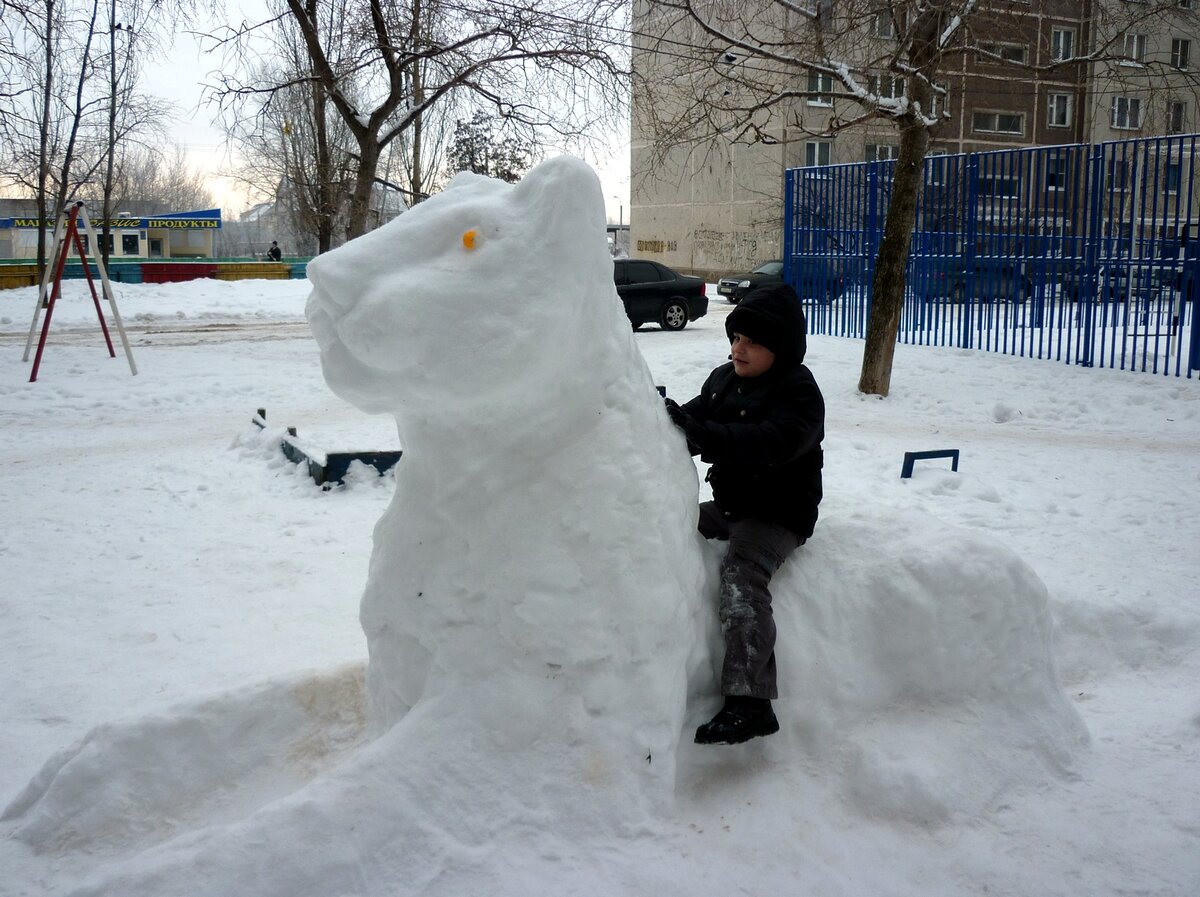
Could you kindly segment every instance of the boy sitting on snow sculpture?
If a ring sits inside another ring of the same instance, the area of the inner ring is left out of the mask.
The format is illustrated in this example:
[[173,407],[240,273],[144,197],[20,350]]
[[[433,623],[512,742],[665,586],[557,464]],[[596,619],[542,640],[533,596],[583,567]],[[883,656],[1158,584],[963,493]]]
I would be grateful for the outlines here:
[[776,631],[771,608],[770,580],[789,554],[812,535],[822,494],[823,397],[811,372],[803,363],[806,350],[806,325],[799,297],[787,284],[770,284],[750,292],[725,320],[732,360],[711,372],[698,396],[682,406],[667,398],[666,405],[672,421],[683,430],[692,454],[711,464],[708,475],[714,500],[700,504],[699,530],[705,537],[730,541],[721,566],[719,614],[724,634],[725,650],[721,679],[724,707],[712,720],[699,727],[694,738],[698,744],[735,744],[779,731],[771,700],[778,698],[774,649]]

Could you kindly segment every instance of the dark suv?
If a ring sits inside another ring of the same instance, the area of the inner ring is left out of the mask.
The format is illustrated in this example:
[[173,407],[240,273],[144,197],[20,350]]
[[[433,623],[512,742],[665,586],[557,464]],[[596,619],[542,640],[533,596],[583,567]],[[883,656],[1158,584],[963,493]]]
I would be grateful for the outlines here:
[[777,283],[782,282],[783,261],[773,260],[765,263],[748,273],[744,274],[728,275],[719,279],[718,284],[718,294],[734,304],[738,303],[749,290],[768,283]]
[[947,259],[943,257],[918,257],[913,259],[907,274],[907,284],[910,291],[925,301],[944,300],[956,303],[989,301],[1010,302],[1026,302],[1033,294],[1033,283],[1030,277],[1021,270],[1018,262],[1004,258],[983,257],[975,259],[974,270],[968,270],[959,259]]
[[663,330],[674,331],[683,329],[689,321],[693,321],[707,314],[708,303],[705,281],[701,278],[678,274],[667,266],[654,261],[634,259],[619,259],[614,261],[614,278],[617,291],[625,306],[626,313],[635,329],[649,322],[657,322]]
[[[847,286],[854,282],[853,272],[858,264],[858,259],[811,255],[796,257],[793,284],[800,299],[823,303],[830,303],[836,300]],[[783,261],[771,260],[748,273],[722,277],[718,282],[718,293],[736,305],[751,290],[763,285],[783,282]]]

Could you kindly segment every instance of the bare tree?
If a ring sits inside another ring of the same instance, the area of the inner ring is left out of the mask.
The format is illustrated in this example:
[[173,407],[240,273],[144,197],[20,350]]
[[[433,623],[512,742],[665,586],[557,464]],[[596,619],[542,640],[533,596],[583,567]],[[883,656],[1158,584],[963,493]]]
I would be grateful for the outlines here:
[[[1106,66],[1111,79],[1133,77],[1120,64],[1128,64],[1126,34],[1135,33],[1138,23],[1180,15],[1179,0],[1129,4],[1111,0],[1076,0],[1095,4],[1088,44],[1066,55],[1040,54],[1020,60],[1005,51],[1004,29],[1033,17],[1061,15],[1068,4],[1049,0],[985,3],[974,0],[755,0],[641,0],[634,39],[636,117],[647,126],[652,165],[668,168],[678,152],[731,144],[779,145],[798,135],[825,136],[875,123],[886,123],[898,135],[898,153],[872,287],[872,299],[859,388],[863,393],[887,395],[905,290],[905,269],[931,136],[951,115],[946,79],[977,59],[996,64],[984,78],[1019,83],[1040,72]],[[1137,77],[1151,77],[1169,66],[1164,60],[1138,59]]]
[[183,147],[176,144],[163,149],[151,146],[132,146],[122,157],[114,172],[111,196],[114,211],[119,213],[122,205],[134,200],[155,204],[165,211],[186,211],[213,208],[214,200],[202,173],[190,165]]
[[260,108],[269,109],[276,95],[297,84],[317,84],[352,141],[352,178],[347,217],[347,236],[362,235],[371,224],[371,202],[386,149],[408,132],[414,134],[407,148],[412,193],[423,194],[431,180],[421,133],[433,113],[466,94],[491,106],[503,117],[568,135],[586,134],[600,122],[616,120],[625,98],[623,46],[614,40],[613,24],[625,21],[621,0],[521,0],[517,3],[474,0],[337,0],[335,17],[318,16],[318,5],[310,0],[278,1],[270,21],[216,36],[221,43],[243,46],[270,24],[297,28],[309,63],[283,80],[258,80],[257,73],[243,71],[219,76],[213,92],[227,108],[248,96],[266,97]]
[[[0,74],[6,87],[0,91],[0,176],[34,199],[40,220],[51,220],[71,196],[103,197],[106,237],[113,185],[122,152],[142,135],[150,136],[166,117],[161,104],[136,91],[139,68],[133,51],[134,25],[145,25],[141,45],[148,51],[156,46],[152,33],[159,16],[186,17],[193,5],[160,0],[4,0],[5,26],[0,33]],[[46,260],[46,228],[38,233],[38,263],[43,267]]]
[[482,174],[512,183],[520,179],[533,164],[538,153],[531,137],[523,134],[508,134],[501,137],[495,134],[496,121],[485,112],[477,111],[470,120],[457,120],[448,159],[451,173],[464,170]]
[[106,56],[107,68],[107,110],[104,149],[104,169],[101,193],[101,252],[107,264],[112,247],[111,224],[115,210],[114,205],[117,173],[127,147],[128,137],[160,130],[166,117],[158,103],[136,92],[138,68],[135,52],[135,40],[143,53],[155,52],[157,41],[152,31],[142,31],[140,26],[152,24],[156,0],[107,0]]

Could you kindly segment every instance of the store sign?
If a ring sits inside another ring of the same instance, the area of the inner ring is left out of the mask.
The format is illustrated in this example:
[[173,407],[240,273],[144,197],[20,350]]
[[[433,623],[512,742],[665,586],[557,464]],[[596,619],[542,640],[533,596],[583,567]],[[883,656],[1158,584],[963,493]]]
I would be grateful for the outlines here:
[[[108,225],[110,230],[130,230],[151,228],[160,229],[220,229],[222,221],[218,218],[119,218],[109,220]],[[34,217],[14,217],[9,219],[0,218],[0,229],[19,228],[35,228],[44,227],[49,229],[55,226],[56,221],[47,221]],[[104,225],[99,221],[90,221],[94,229],[101,229]]]
[[219,220],[209,219],[172,219],[145,219],[146,223],[140,226],[151,228],[211,229],[217,229],[220,225]]

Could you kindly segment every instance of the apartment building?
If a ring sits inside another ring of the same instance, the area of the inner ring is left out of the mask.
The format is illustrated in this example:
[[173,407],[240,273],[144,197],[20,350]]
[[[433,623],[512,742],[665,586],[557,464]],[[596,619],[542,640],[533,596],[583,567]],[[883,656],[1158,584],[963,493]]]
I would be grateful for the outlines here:
[[[861,116],[862,108],[830,74],[810,71],[780,82],[776,93],[791,95],[759,111],[750,144],[720,132],[720,116],[691,117],[686,135],[695,138],[706,124],[708,135],[672,148],[662,125],[674,103],[683,111],[703,103],[705,95],[694,88],[700,79],[718,108],[736,90],[739,77],[762,80],[765,67],[731,52],[707,67],[718,74],[705,83],[705,62],[722,51],[696,24],[667,16],[646,1],[634,8],[631,233],[631,252],[707,278],[749,268],[780,253],[783,173],[789,168],[897,158],[900,134],[891,119]],[[1159,6],[1127,0],[1005,0],[981,7],[965,31],[967,48],[947,56],[939,69],[938,111],[950,113],[930,131],[930,154],[1097,142],[1195,131],[1200,95],[1200,14],[1190,0],[1159,0]],[[850,0],[807,0],[816,16],[797,16],[769,0],[756,0],[753,29],[777,50],[791,43],[804,52],[844,53],[860,84],[882,100],[904,97],[908,85],[884,65],[904,25],[905,4]],[[822,29],[841,42],[812,43],[811,34]],[[839,20],[839,1],[847,5]]]

